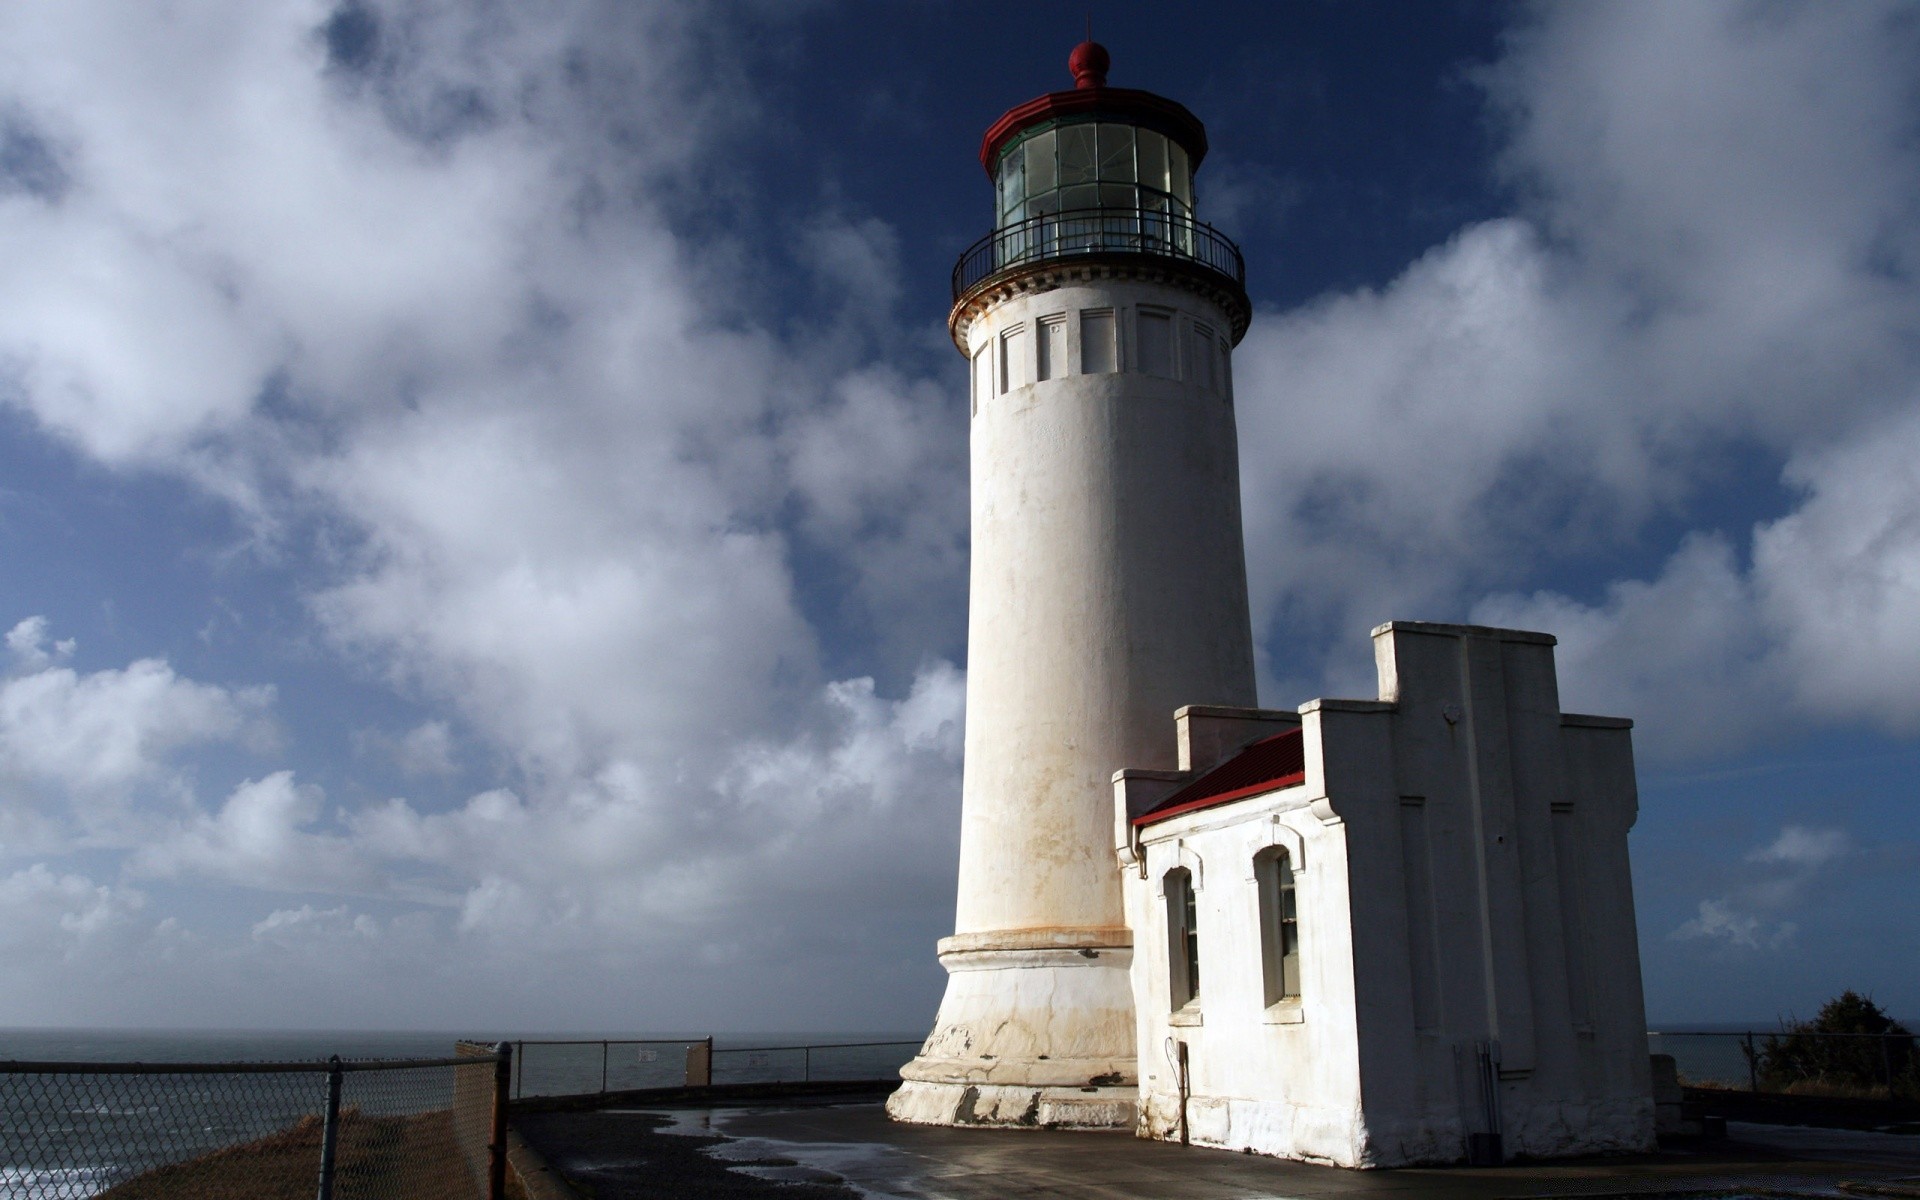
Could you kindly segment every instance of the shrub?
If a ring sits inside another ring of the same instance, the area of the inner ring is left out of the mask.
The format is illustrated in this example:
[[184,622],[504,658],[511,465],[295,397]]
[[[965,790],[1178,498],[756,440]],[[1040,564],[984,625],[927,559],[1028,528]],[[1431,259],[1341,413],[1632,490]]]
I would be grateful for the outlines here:
[[1768,1086],[1786,1091],[1860,1095],[1920,1095],[1920,1059],[1912,1032],[1890,1018],[1872,999],[1849,990],[1825,1004],[1811,1021],[1785,1020],[1780,1035],[1769,1036],[1756,1052],[1758,1073]]

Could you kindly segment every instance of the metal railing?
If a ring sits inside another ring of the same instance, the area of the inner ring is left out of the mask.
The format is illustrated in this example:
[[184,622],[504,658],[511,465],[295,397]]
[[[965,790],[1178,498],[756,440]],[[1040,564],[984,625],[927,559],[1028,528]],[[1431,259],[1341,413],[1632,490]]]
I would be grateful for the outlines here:
[[1245,276],[1244,260],[1237,246],[1211,226],[1184,215],[1147,209],[1095,208],[1034,216],[994,230],[961,254],[952,274],[952,292],[956,301],[983,281],[1006,269],[1045,261],[1104,254],[1146,255],[1184,261],[1217,273],[1244,290]]
[[733,1047],[716,1047],[713,1051],[713,1079],[714,1083],[809,1082],[896,1078],[898,1069],[914,1057],[924,1043],[920,1041],[887,1041],[875,1042]]
[[506,1092],[511,1066],[507,1048],[462,1045],[458,1056],[433,1059],[167,1063],[0,1061],[0,1198],[7,1200],[159,1200],[231,1196],[256,1200],[381,1197],[427,1200],[500,1200],[504,1197]]
[[1775,1093],[1867,1097],[1920,1098],[1920,1049],[1911,1033],[1828,1033],[1787,1029],[1779,1031],[1676,1030],[1648,1032],[1649,1052],[1671,1055],[1684,1082],[1690,1085]]
[[530,1039],[513,1042],[518,1065],[514,1098],[592,1095],[614,1092],[735,1084],[799,1083],[893,1079],[922,1043],[908,1040],[846,1043],[798,1043],[740,1046],[716,1045],[713,1037],[692,1039]]
[[579,1095],[680,1086],[688,1081],[688,1050],[711,1043],[707,1039],[517,1039],[513,1044],[519,1068],[514,1087],[514,1098]]

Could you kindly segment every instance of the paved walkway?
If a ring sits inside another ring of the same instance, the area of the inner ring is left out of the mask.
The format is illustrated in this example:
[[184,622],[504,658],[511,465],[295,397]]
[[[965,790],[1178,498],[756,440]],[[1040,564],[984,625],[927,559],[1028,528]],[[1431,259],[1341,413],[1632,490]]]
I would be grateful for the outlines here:
[[1646,1196],[1685,1193],[1835,1196],[1842,1180],[1905,1191],[1897,1180],[1920,1178],[1920,1136],[1739,1124],[1721,1144],[1648,1156],[1515,1165],[1494,1169],[1442,1168],[1360,1172],[1139,1140],[1125,1134],[970,1130],[903,1126],[887,1121],[878,1103],[792,1104],[754,1108],[613,1111],[516,1117],[521,1133],[585,1194],[600,1200],[651,1200],[655,1197],[782,1197],[786,1200],[849,1200],[852,1196],[930,1200],[1042,1197],[1064,1200],[1225,1200],[1377,1196],[1468,1200],[1560,1196]]

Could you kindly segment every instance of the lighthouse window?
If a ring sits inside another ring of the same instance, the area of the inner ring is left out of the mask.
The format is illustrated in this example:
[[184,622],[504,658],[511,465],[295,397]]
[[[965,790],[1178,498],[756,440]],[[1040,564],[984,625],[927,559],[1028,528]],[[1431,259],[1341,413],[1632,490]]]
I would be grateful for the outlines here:
[[1039,337],[1036,344],[1037,358],[1037,379],[1042,381],[1060,378],[1069,373],[1067,351],[1066,318],[1062,315],[1042,319],[1039,324]]
[[1097,179],[1096,126],[1091,124],[1062,126],[1057,132],[1059,159],[1058,181],[1061,186],[1090,183]]
[[1213,338],[1210,328],[1203,324],[1195,323],[1190,329],[1188,343],[1188,360],[1192,365],[1193,382],[1211,391],[1217,387],[1217,381],[1214,375],[1214,361]]
[[979,403],[992,394],[992,346],[990,342],[982,346],[974,355],[972,363],[973,385],[972,390],[973,412],[977,415]]
[[1295,879],[1286,850],[1279,847],[1270,847],[1256,856],[1254,865],[1258,891],[1265,998],[1267,1006],[1298,998],[1301,994],[1299,948]]
[[1084,374],[1110,373],[1117,369],[1117,361],[1114,313],[1110,310],[1089,310],[1081,313],[1081,369]]
[[1138,315],[1138,356],[1137,369],[1144,374],[1165,378],[1175,378],[1172,314],[1142,309]]
[[1167,139],[1159,133],[1149,130],[1139,130],[1136,134],[1138,165],[1137,179],[1140,184],[1163,192],[1168,190],[1167,175]]
[[1003,161],[998,182],[1001,213],[1010,217],[1018,208],[1025,194],[1024,155],[1009,155]]
[[1171,1006],[1177,1010],[1198,999],[1200,987],[1196,900],[1190,872],[1184,868],[1177,868],[1165,875],[1164,888],[1169,938],[1169,973]]
[[1029,383],[1025,353],[1024,327],[1014,327],[1001,335],[1001,388],[1002,394]]
[[1104,182],[1131,183],[1136,179],[1134,156],[1135,142],[1133,126],[1100,123],[1097,127],[1097,145],[1099,161],[1098,178]]
[[[1185,150],[1162,134],[1123,123],[1070,121],[1034,131],[1002,152],[996,179],[1000,223],[1004,226],[1052,214],[1094,208],[1189,215],[1191,211],[1190,159]],[[1073,237],[1086,238],[1086,231],[1060,233],[1057,244],[1049,231],[1037,230],[1027,236],[1043,238],[1043,246],[1073,246]]]
[[1056,152],[1054,131],[1046,130],[1028,139],[1025,145],[1024,157],[1026,195],[1038,196],[1051,191],[1058,186],[1055,156]]
[[1187,151],[1177,143],[1168,141],[1169,167],[1169,190],[1178,202],[1181,210],[1190,212],[1192,204],[1191,173]]

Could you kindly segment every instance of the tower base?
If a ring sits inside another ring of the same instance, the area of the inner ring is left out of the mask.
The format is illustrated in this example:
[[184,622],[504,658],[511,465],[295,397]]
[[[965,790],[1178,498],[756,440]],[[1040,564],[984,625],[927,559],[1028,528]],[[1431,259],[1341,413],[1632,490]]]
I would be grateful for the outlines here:
[[1051,1088],[1016,1085],[966,1085],[908,1080],[887,1100],[886,1111],[891,1120],[917,1124],[1014,1128],[1075,1129],[1132,1129],[1136,1120],[1138,1090],[1135,1086]]
[[1120,928],[1021,930],[959,935],[940,942],[940,959],[951,975],[937,1022],[920,1055],[901,1070],[905,1084],[887,1101],[888,1116],[909,1123],[1020,1128],[1132,1128],[1139,1090],[1135,1064],[1130,931]]

